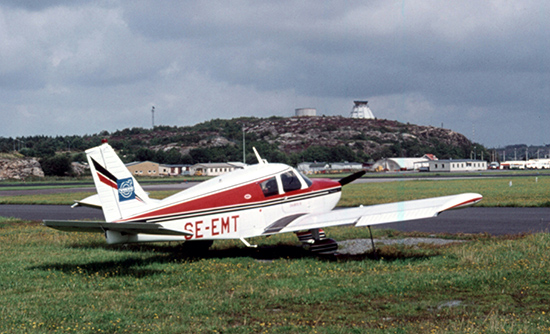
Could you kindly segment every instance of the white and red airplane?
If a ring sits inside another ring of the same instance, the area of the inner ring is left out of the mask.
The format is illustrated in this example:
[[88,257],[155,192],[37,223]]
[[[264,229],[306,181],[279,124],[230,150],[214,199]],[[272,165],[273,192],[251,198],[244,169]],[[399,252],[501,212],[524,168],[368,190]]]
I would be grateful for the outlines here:
[[227,239],[240,239],[246,246],[255,247],[245,239],[255,237],[290,232],[296,233],[302,243],[309,245],[311,251],[330,253],[337,249],[336,241],[326,238],[322,228],[332,226],[351,225],[359,227],[433,217],[446,210],[472,205],[483,199],[480,194],[470,193],[385,204],[333,210],[340,199],[342,187],[362,176],[364,172],[355,173],[338,181],[327,179],[309,179],[290,166],[277,163],[268,163],[254,150],[259,163],[216,177],[161,200],[150,198],[116,154],[110,145],[105,142],[101,145],[87,150],[86,154],[97,191],[96,195],[82,201],[82,203],[102,208],[106,222],[76,221],[59,221],[45,220],[43,225],[63,231],[103,232],[108,244],[171,241],[206,241],[209,246],[214,240]]

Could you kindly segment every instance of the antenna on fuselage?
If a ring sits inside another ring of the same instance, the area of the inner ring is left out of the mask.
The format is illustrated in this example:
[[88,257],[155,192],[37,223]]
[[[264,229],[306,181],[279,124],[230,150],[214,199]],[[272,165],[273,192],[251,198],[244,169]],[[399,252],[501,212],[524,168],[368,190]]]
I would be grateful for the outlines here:
[[259,164],[267,164],[267,160],[261,158],[261,157],[255,147],[253,147],[253,150],[257,159]]

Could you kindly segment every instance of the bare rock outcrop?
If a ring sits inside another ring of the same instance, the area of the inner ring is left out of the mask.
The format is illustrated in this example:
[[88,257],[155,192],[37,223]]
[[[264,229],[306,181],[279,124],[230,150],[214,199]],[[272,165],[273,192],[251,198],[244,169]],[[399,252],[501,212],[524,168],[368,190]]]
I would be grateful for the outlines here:
[[30,177],[44,177],[44,173],[38,160],[34,158],[10,159],[0,158],[0,180],[7,179],[17,179],[15,180],[24,179]]

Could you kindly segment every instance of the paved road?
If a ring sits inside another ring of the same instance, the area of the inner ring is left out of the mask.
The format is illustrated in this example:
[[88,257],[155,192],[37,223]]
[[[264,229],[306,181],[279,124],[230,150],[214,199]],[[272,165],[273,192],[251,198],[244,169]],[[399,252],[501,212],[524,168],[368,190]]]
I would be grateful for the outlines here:
[[[416,231],[434,233],[488,233],[494,235],[513,234],[550,231],[550,208],[495,208],[473,207],[464,209],[444,212],[437,218],[380,225],[379,228],[391,228],[402,231]],[[44,219],[55,220],[82,220],[86,219],[95,220],[103,220],[103,215],[100,210],[84,207],[72,208],[68,206],[50,205],[0,205],[0,216],[15,217],[23,219],[40,221]]]
[[7,217],[12,217],[29,220],[41,221],[45,219],[50,220],[97,220],[104,221],[104,217],[101,210],[87,207],[82,207],[72,208],[67,205],[0,205],[0,216]]
[[444,212],[435,218],[388,224],[384,225],[384,228],[391,228],[402,231],[416,231],[440,233],[488,233],[493,235],[514,234],[536,232],[546,232],[550,231],[550,208],[496,208],[473,207],[463,209]]

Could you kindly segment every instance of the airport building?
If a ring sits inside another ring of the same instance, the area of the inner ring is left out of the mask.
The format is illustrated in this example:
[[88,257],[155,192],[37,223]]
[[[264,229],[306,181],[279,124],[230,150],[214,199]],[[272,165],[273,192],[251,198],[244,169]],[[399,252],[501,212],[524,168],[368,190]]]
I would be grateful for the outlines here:
[[159,176],[159,164],[154,162],[148,161],[144,161],[142,162],[133,162],[126,164],[126,166],[130,172],[134,175],[139,176]]
[[426,171],[429,169],[429,161],[434,160],[438,160],[436,156],[432,154],[426,154],[419,158],[408,158],[404,157],[396,158],[384,158],[379,160],[374,163],[371,169],[376,172],[389,171],[413,171],[417,170]]
[[429,172],[461,172],[480,171],[487,170],[487,161],[481,160],[473,160],[466,159],[462,160],[441,160],[429,161]]
[[301,172],[305,174],[317,174],[350,172],[356,171],[365,169],[362,163],[352,162],[336,162],[332,163],[324,162],[302,162],[297,165],[297,169]]
[[216,176],[224,174],[235,170],[244,168],[246,165],[242,163],[232,162],[230,163],[202,163],[196,164],[190,167],[189,171],[191,175],[204,176]]
[[169,176],[188,175],[189,171],[190,165],[176,164],[163,164],[159,165],[159,175],[162,176]]

